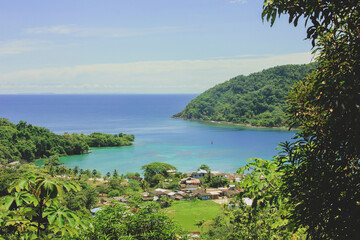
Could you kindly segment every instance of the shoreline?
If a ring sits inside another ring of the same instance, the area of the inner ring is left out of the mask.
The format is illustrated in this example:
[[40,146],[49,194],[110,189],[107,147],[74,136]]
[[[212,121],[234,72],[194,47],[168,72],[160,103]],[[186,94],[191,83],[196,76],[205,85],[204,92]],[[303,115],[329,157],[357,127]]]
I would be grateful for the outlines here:
[[252,128],[272,129],[279,130],[295,131],[299,130],[299,128],[295,128],[289,129],[289,127],[274,127],[258,126],[250,125],[252,124],[237,123],[222,121],[209,120],[197,119],[186,119],[179,117],[175,117],[173,116],[169,118],[180,119],[187,121],[188,120],[193,121],[197,121],[201,122],[218,124],[223,125],[230,125],[243,127]]

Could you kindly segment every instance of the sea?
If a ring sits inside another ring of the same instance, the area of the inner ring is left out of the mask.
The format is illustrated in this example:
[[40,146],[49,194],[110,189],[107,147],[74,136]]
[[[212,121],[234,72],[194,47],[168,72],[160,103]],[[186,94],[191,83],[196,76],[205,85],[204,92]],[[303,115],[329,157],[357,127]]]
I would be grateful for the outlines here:
[[152,162],[166,162],[176,167],[181,172],[193,172],[202,164],[208,164],[212,170],[217,171],[232,173],[246,164],[248,159],[256,157],[264,159],[271,159],[279,153],[278,146],[280,142],[289,141],[294,137],[295,131],[264,128],[253,128],[208,122],[177,119],[169,118],[174,114],[181,112],[188,103],[198,95],[191,94],[152,95],[130,94],[122,95],[0,95],[0,117],[7,118],[12,122],[16,123],[22,120],[28,123],[50,129],[54,133],[61,134],[65,132],[89,134],[93,132],[135,134],[135,141],[132,146],[97,148],[92,148],[89,154],[61,157],[61,162],[71,168],[77,166],[82,169],[96,169],[103,173],[112,172],[116,169],[119,173],[136,172],[142,173],[141,167]]

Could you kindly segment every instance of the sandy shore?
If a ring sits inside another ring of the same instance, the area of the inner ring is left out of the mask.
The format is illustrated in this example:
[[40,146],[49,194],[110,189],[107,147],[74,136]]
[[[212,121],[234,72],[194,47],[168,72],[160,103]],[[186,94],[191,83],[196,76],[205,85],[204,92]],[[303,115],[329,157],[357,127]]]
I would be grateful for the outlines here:
[[[207,120],[195,119],[186,119],[175,117],[170,117],[173,118],[187,120],[203,122],[207,123],[211,123],[223,125],[229,125],[245,127],[250,128],[254,128],[271,129],[288,130],[289,130],[289,127],[272,127],[258,126],[254,126],[250,124],[237,123],[222,121]],[[290,130],[298,130],[298,128],[293,128]]]

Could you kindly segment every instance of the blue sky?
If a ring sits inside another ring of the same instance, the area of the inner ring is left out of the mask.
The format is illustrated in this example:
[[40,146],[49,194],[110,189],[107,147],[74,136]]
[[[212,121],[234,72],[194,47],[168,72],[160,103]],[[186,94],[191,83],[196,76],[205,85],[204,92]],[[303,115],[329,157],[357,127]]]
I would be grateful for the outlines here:
[[275,65],[309,63],[312,59],[310,42],[305,39],[305,29],[302,22],[296,28],[288,24],[287,16],[283,16],[272,27],[261,19],[263,0],[93,0],[14,0],[0,2],[0,94],[31,93],[181,93],[198,93],[240,74],[246,75]]

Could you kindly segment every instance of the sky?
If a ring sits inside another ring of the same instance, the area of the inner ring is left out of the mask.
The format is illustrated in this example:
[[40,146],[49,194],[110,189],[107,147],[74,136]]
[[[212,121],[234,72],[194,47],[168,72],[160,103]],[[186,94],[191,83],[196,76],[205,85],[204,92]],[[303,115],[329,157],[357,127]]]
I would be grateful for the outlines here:
[[308,63],[312,61],[311,44],[306,38],[306,31],[302,21],[297,28],[289,24],[287,16],[281,16],[272,27],[261,19],[263,0],[50,0],[13,0],[0,2],[0,94],[115,94],[200,93],[213,86],[238,75],[245,75],[278,65]]

